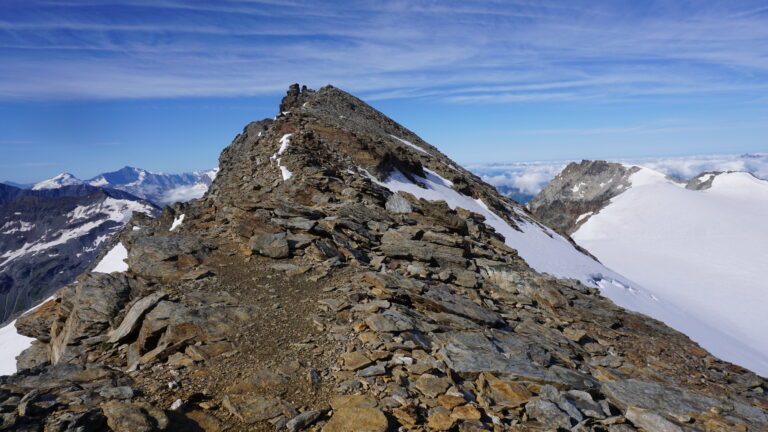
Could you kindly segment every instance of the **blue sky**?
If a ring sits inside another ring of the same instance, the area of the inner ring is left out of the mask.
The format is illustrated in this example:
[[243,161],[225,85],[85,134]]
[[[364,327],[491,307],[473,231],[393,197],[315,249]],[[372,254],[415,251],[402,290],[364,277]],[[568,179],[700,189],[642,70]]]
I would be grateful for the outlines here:
[[357,94],[461,163],[554,159],[623,158],[768,151],[768,5],[763,1],[579,1],[333,1],[31,0],[2,0],[0,12],[0,179],[29,182],[67,171],[84,178],[128,164],[156,171],[176,172],[214,167],[219,153],[248,121],[273,116],[288,85],[296,81],[316,88],[328,83]]

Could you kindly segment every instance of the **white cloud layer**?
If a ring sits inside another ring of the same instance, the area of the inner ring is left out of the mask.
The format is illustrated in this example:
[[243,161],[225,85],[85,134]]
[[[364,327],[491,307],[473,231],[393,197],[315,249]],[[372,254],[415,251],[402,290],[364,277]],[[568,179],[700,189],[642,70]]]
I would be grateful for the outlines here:
[[[687,179],[708,171],[742,171],[751,173],[760,178],[768,179],[768,154],[745,154],[741,155],[702,155],[679,157],[660,157],[633,159],[609,159],[612,161],[647,167],[673,177]],[[502,186],[515,188],[528,195],[535,195],[569,163],[579,161],[536,161],[534,162],[516,162],[481,165],[471,165],[466,167],[494,186]]]

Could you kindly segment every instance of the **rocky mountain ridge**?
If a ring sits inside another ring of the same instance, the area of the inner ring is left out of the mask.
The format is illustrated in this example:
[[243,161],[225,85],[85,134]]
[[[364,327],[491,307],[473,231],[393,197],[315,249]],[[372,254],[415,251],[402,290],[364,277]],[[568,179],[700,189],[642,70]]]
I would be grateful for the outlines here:
[[570,244],[539,224],[522,209],[401,126],[358,99],[330,86],[314,91],[294,85],[283,100],[277,117],[249,124],[222,153],[219,174],[204,198],[167,210],[161,219],[134,218],[118,237],[127,254],[127,270],[106,274],[86,273],[47,304],[16,321],[19,331],[38,340],[19,357],[20,373],[0,380],[0,407],[4,428],[11,430],[147,431],[162,430],[265,430],[380,431],[409,430],[480,431],[665,431],[764,430],[768,425],[765,379],[715,358],[681,334],[652,319],[619,308],[577,279],[560,279],[537,272],[522,257],[531,253],[523,241],[541,234],[579,254]]

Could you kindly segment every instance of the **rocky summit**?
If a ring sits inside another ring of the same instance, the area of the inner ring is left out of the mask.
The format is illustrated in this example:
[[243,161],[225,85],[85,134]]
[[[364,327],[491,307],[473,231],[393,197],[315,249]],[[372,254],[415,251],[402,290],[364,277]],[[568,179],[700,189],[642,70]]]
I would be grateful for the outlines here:
[[540,220],[558,231],[569,235],[576,231],[581,224],[586,221],[584,215],[595,213],[606,206],[611,199],[628,189],[631,185],[629,177],[640,169],[638,167],[597,160],[593,161],[585,160],[578,163],[573,162],[568,165],[532,200],[527,205],[531,212]]
[[26,431],[360,431],[768,431],[768,383],[757,375],[713,357],[682,334],[653,319],[621,309],[588,285],[535,272],[479,214],[386,187],[392,177],[418,188],[429,178],[439,178],[455,192],[484,204],[513,228],[535,222],[524,210],[410,132],[351,95],[330,86],[314,91],[293,85],[273,118],[248,124],[221,156],[219,174],[204,198],[169,209],[160,218],[135,217],[117,237],[127,251],[128,270],[109,274],[87,273],[58,293],[57,298],[16,320],[18,331],[37,340],[18,357],[20,372],[0,379],[0,420],[3,430]]

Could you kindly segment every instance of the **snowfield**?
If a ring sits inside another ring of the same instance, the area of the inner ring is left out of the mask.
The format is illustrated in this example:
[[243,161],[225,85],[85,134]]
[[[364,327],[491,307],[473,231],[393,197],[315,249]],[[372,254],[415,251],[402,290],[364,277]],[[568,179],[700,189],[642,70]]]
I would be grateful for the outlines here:
[[657,308],[644,309],[627,306],[656,318],[683,332],[716,356],[748,368],[764,376],[768,375],[768,322],[765,318],[768,305],[768,182],[742,172],[716,174],[711,188],[698,191],[686,189],[682,184],[669,180],[662,174],[647,168],[642,168],[630,178],[632,186],[612,200],[610,204],[589,218],[572,236],[577,243],[587,249],[607,266],[636,282],[661,303],[671,307],[671,311]]

